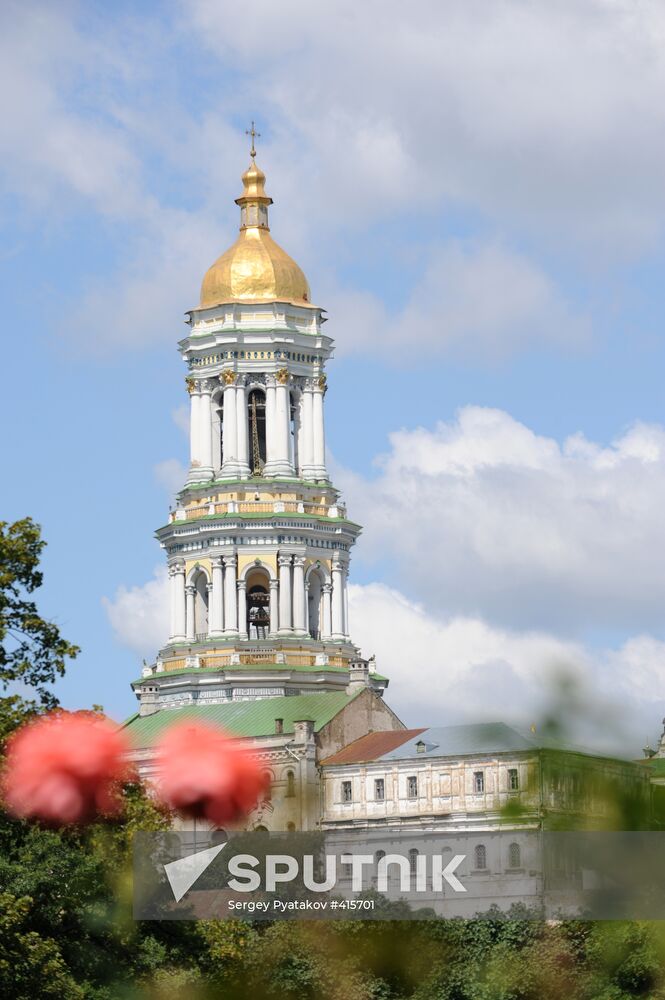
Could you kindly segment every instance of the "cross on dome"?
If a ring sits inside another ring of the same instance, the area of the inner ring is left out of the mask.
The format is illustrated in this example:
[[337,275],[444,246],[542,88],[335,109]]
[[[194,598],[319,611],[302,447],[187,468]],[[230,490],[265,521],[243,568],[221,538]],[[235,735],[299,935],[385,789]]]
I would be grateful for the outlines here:
[[251,137],[251,143],[250,156],[254,159],[256,155],[255,144],[255,138],[261,137],[261,133],[258,133],[255,129],[255,123],[252,119],[250,130],[245,130],[245,134]]

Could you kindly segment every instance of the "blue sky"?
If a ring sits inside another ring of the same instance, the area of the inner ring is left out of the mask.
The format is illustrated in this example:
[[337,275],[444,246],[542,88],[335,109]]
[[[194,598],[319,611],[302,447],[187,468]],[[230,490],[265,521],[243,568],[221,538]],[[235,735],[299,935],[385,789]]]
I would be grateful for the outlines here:
[[59,687],[66,706],[101,703],[118,718],[134,707],[128,684],[160,637],[161,554],[151,532],[163,521],[186,454],[184,372],[176,350],[185,309],[196,303],[202,274],[234,238],[239,177],[247,162],[246,126],[256,118],[260,164],[267,173],[273,235],[302,265],[338,345],[326,401],[328,448],[352,515],[367,526],[353,563],[353,635],[392,678],[391,703],[410,724],[436,724],[499,711],[527,723],[537,711],[542,681],[555,664],[567,664],[587,690],[623,704],[631,740],[656,739],[665,703],[664,573],[660,568],[665,500],[664,362],[665,14],[660,3],[625,4],[608,0],[520,3],[424,2],[417,21],[401,3],[272,4],[259,0],[239,15],[237,4],[194,0],[186,4],[6,3],[0,15],[4,106],[0,127],[4,335],[4,519],[33,515],[48,541],[41,606],[84,651]]

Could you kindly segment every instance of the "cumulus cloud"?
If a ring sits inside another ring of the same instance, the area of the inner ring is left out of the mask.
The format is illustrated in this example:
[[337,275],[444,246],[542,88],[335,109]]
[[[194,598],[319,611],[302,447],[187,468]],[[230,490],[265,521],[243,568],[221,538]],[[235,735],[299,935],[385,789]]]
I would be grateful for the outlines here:
[[[557,4],[505,1],[488,9],[482,1],[425,0],[417,20],[398,2],[321,5],[304,13],[301,1],[275,5],[258,0],[239,22],[228,0],[196,0],[159,18],[141,12],[109,20],[71,4],[4,5],[0,78],[13,98],[0,126],[0,171],[8,190],[47,210],[51,224],[68,210],[94,212],[116,242],[117,258],[100,277],[87,273],[74,291],[59,331],[83,350],[135,348],[177,335],[177,316],[194,303],[202,272],[232,238],[236,214],[232,199],[247,150],[236,116],[252,106],[266,109],[261,154],[275,199],[275,234],[310,273],[316,296],[340,316],[337,329],[343,349],[355,340],[368,349],[384,327],[393,341],[407,329],[413,342],[444,349],[517,350],[534,341],[579,341],[587,327],[550,275],[549,250],[558,239],[559,261],[592,247],[586,259],[595,268],[609,247],[629,256],[655,243],[665,220],[665,108],[659,98],[665,81],[665,12],[656,0],[635,5],[607,0],[570,0]],[[404,271],[404,298],[395,315],[348,282],[360,263],[385,253],[395,262],[411,252],[429,259],[420,276]],[[182,43],[206,46],[213,86],[194,95],[180,77]],[[441,243],[450,216],[485,234],[479,244]],[[271,41],[258,62],[248,59],[252,26]],[[435,324],[421,322],[435,304],[442,311]],[[87,335],[94,317],[96,337]]]
[[321,5],[306,12],[298,1],[276,5],[260,0],[238,21],[228,0],[196,0],[185,7],[204,45],[242,72],[249,60],[257,32],[272,40],[246,82],[252,97],[267,109],[280,140],[305,151],[296,161],[306,168],[297,178],[329,192],[328,210],[346,214],[360,226],[383,215],[386,202],[407,206],[416,227],[424,225],[437,201],[463,203],[512,225],[517,215],[523,224],[604,240],[618,239],[622,250],[646,243],[662,230],[665,198],[661,177],[665,158],[665,109],[660,98],[665,80],[665,12],[659,0],[646,0],[638,6],[618,0],[567,0],[558,4],[509,0],[489,6],[482,0],[424,0],[417,19],[399,0]]
[[[540,631],[523,632],[493,627],[478,617],[436,617],[395,589],[380,584],[350,586],[351,634],[367,655],[376,654],[378,671],[390,677],[387,701],[408,725],[444,725],[462,722],[500,719],[526,728],[560,708],[569,739],[581,741],[584,745],[636,754],[648,737],[654,744],[659,732],[659,721],[665,710],[665,697],[654,697],[654,692],[665,691],[665,644],[647,635],[633,637],[617,649],[593,650]],[[168,579],[162,568],[144,586],[120,587],[114,598],[103,601],[117,640],[139,655],[151,658],[167,637]],[[576,698],[561,700],[557,684],[562,678],[575,683]]]
[[164,645],[168,637],[169,625],[168,577],[165,566],[155,569],[154,578],[143,585],[128,587],[123,585],[118,588],[113,598],[103,597],[102,602],[115,635],[119,642],[144,658],[154,657],[155,651]]
[[433,249],[428,253],[422,277],[415,285],[405,306],[393,313],[370,293],[333,291],[330,296],[332,319],[330,331],[336,338],[340,353],[361,352],[379,346],[388,356],[393,349],[395,359],[403,364],[405,344],[416,344],[430,354],[450,353],[498,357],[538,342],[561,343],[578,347],[589,339],[590,325],[569,306],[550,278],[528,259],[497,244],[463,244],[456,241]]
[[[429,725],[500,719],[526,728],[555,713],[570,738],[584,745],[638,755],[646,739],[656,742],[665,706],[665,644],[647,635],[633,637],[617,648],[594,649],[539,631],[521,632],[493,627],[478,617],[438,618],[397,591],[380,584],[350,587],[350,612],[353,637],[367,652],[377,655],[377,669],[391,678],[386,700],[409,725]],[[563,695],[561,688],[573,685],[570,696]]]
[[404,589],[428,607],[450,615],[479,615],[507,627],[548,629],[571,635],[602,629],[646,630],[661,628],[665,593],[662,554],[665,549],[665,428],[639,423],[605,447],[577,434],[562,443],[535,433],[503,411],[471,406],[461,409],[453,423],[440,423],[433,429],[401,430],[390,435],[390,451],[379,458],[376,477],[368,478],[341,471],[337,482],[344,487],[353,517],[366,526],[358,548],[360,558],[370,564],[380,562],[386,581]]

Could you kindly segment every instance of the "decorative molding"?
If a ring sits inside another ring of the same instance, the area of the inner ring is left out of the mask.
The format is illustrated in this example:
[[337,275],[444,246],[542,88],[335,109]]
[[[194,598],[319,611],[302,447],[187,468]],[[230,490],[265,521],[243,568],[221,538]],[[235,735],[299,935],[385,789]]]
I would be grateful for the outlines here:
[[196,380],[192,377],[186,377],[185,380],[186,388],[189,395],[192,395],[197,389],[197,384]]
[[223,383],[227,386],[235,385],[236,381],[236,372],[230,369],[226,369],[221,372],[220,378]]
[[278,383],[282,385],[285,385],[289,382],[290,374],[287,368],[283,367],[277,371],[275,376]]

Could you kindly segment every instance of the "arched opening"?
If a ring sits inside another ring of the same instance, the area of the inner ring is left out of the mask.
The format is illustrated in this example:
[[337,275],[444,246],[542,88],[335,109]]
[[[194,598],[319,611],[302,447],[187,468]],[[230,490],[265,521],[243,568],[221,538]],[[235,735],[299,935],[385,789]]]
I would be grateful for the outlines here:
[[312,571],[309,576],[308,581],[307,599],[308,617],[308,631],[310,636],[314,639],[320,639],[321,635],[322,613],[321,615],[322,592],[322,580],[320,575],[317,571]]
[[299,466],[298,440],[299,422],[299,412],[298,399],[292,391],[289,395],[289,432],[290,462],[297,475]]
[[293,770],[288,770],[286,776],[287,781],[286,796],[291,797],[295,796],[295,776]]
[[194,603],[194,633],[197,640],[202,640],[208,637],[208,581],[205,573],[199,572],[194,583],[195,590]]
[[250,640],[264,639],[268,638],[270,630],[269,589],[269,579],[267,574],[263,569],[249,573],[247,580],[247,587],[246,606],[247,612],[246,629]]
[[514,842],[509,845],[509,867],[515,869],[521,867],[521,851],[519,843]]
[[474,852],[475,866],[477,870],[485,870],[487,867],[486,847],[482,844],[475,847]]
[[266,460],[266,400],[264,392],[254,387],[249,393],[247,402],[248,408],[248,431],[250,458],[250,467],[253,476],[261,476]]
[[409,869],[412,876],[417,874],[417,861],[419,854],[417,849],[414,848],[409,850],[408,854],[409,860]]
[[213,468],[216,470],[220,469],[224,461],[223,444],[223,411],[222,394],[212,398],[212,422]]
[[295,823],[291,822],[287,822],[287,832],[295,832],[296,828]]

